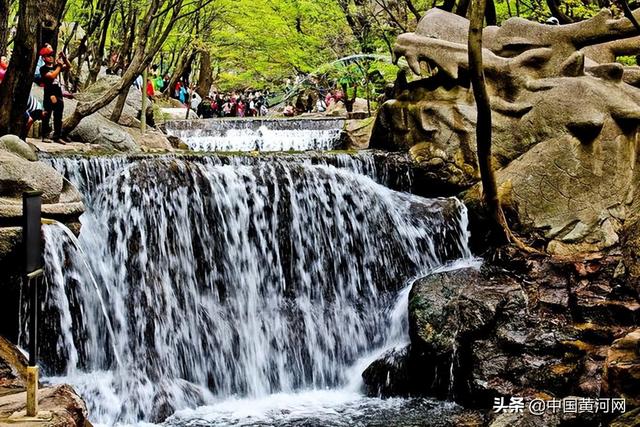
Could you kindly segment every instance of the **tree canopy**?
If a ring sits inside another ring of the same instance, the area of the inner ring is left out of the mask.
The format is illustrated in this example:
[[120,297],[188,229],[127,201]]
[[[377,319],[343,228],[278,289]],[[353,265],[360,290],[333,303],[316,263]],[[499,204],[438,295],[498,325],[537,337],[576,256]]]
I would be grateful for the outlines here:
[[[74,69],[64,77],[73,90],[92,84],[106,65],[112,74],[123,75],[123,82],[91,108],[82,104],[74,120],[67,123],[68,130],[85,115],[120,95],[119,106],[124,103],[122,95],[145,68],[155,65],[154,70],[171,77],[170,89],[180,80],[197,83],[197,91],[204,96],[212,86],[223,91],[242,89],[282,88],[290,79],[311,73],[340,58],[356,54],[379,54],[391,56],[396,38],[402,33],[412,32],[427,9],[436,7],[465,16],[470,13],[469,0],[45,0],[0,0],[0,55],[10,50],[28,54],[29,66],[36,46],[48,42],[67,54]],[[624,0],[486,0],[485,24],[497,24],[514,15],[541,22],[554,15],[562,24],[590,18],[602,7],[611,7],[618,16],[630,13]],[[10,79],[3,85],[5,94],[27,86],[29,72],[24,72],[22,76]],[[19,28],[36,28],[32,35],[19,34]],[[118,120],[120,108],[116,108],[111,119]],[[5,111],[3,120],[9,123],[9,113]],[[27,102],[20,97],[20,109]],[[633,56],[623,60],[632,64]],[[11,112],[13,120],[20,116]],[[32,53],[28,45],[34,43]]]

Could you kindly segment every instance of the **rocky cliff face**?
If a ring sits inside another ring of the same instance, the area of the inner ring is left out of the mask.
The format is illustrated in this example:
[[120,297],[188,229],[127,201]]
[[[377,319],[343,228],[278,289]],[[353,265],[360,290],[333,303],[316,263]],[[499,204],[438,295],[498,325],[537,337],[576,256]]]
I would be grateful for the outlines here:
[[[590,59],[579,48],[599,40],[598,31],[611,36],[614,27],[623,28],[624,24],[603,12],[595,18],[572,26],[548,26],[513,18],[502,26],[485,28],[483,53],[487,83],[492,102],[494,159],[503,200],[525,226],[541,234],[550,253],[565,255],[606,250],[617,245],[634,220],[633,215],[640,207],[636,189],[640,183],[637,155],[637,138],[640,115],[640,90],[624,81],[628,71],[616,63],[599,64]],[[422,73],[421,64],[431,67],[432,75],[412,82],[398,84],[395,98],[382,106],[373,133],[371,147],[409,152],[421,172],[437,187],[450,194],[471,189],[466,196],[469,201],[479,200],[480,191],[475,149],[475,105],[467,74],[466,34],[469,22],[463,18],[435,9],[426,14],[415,32],[401,36],[396,46],[397,55],[406,57],[415,73]]]
[[[470,407],[491,408],[496,397],[553,398],[560,399],[572,396],[584,398],[624,397],[628,408],[637,407],[640,396],[639,378],[640,366],[640,307],[635,290],[627,280],[615,275],[619,259],[570,260],[526,259],[511,253],[502,259],[485,264],[481,270],[467,269],[433,275],[415,282],[409,298],[409,312],[411,345],[407,351],[386,356],[372,365],[364,375],[370,394],[424,394],[453,399]],[[611,421],[612,414],[584,414],[576,420],[537,420],[545,425],[568,425],[569,421],[589,425]]]
[[[630,34],[628,21],[613,20],[607,10],[590,20],[569,26],[547,26],[512,18],[501,27],[485,28],[483,57],[486,79],[492,103],[494,160],[502,202],[519,231],[551,256],[531,257],[509,251],[487,252],[483,269],[440,273],[416,281],[409,299],[411,346],[394,350],[371,365],[363,375],[369,394],[386,396],[424,394],[453,399],[470,407],[491,408],[496,397],[555,398],[625,398],[629,413],[613,421],[613,415],[576,414],[572,416],[517,414],[492,415],[492,426],[623,425],[638,425],[640,357],[640,265],[638,127],[640,120],[640,97],[635,70],[606,62],[611,55],[595,55],[599,51],[615,51],[617,45],[586,49],[608,38]],[[370,146],[408,154],[412,159],[420,193],[432,195],[461,195],[472,210],[472,236],[483,236],[481,198],[475,143],[476,108],[468,77],[466,19],[433,8],[425,16],[414,33],[400,35],[395,49],[398,56],[404,56],[413,72],[420,76],[425,69],[430,76],[409,82],[401,77],[397,82],[395,98],[384,104],[378,114]]]

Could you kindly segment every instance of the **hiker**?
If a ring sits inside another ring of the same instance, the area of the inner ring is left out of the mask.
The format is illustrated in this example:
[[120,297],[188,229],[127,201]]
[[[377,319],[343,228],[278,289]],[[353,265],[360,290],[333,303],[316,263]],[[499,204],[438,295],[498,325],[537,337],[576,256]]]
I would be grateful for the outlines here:
[[64,105],[62,89],[57,79],[61,72],[70,68],[70,64],[65,55],[61,52],[56,60],[54,51],[50,44],[45,44],[39,53],[45,64],[40,69],[41,82],[44,87],[44,97],[43,101],[44,111],[42,123],[43,138],[47,138],[50,131],[50,125],[49,121],[52,115],[54,130],[51,139],[55,142],[69,142],[66,136],[62,135],[62,121]]

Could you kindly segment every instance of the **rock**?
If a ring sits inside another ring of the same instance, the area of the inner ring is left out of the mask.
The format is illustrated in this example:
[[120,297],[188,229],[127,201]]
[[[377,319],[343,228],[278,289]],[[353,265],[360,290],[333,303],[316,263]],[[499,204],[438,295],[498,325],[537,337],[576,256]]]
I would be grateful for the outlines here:
[[636,291],[640,294],[640,219],[636,216],[628,221],[623,232],[623,244],[622,244],[624,260],[624,265],[628,271],[632,283],[636,283]]
[[557,427],[561,425],[560,415],[546,414],[542,416],[533,415],[526,411],[523,413],[503,413],[496,417],[489,425],[489,427]]
[[[164,121],[187,120],[187,111],[185,107],[180,108],[161,108],[160,112]],[[193,111],[189,109],[188,119],[198,119],[197,114]]]
[[35,151],[30,145],[23,141],[18,137],[14,135],[6,135],[1,137],[0,138],[0,150],[4,150],[30,161],[37,161],[38,159],[37,153]]
[[605,395],[614,396],[620,396],[626,399],[627,405],[633,407],[640,406],[640,329],[637,329],[624,337],[615,341],[609,349],[605,365],[603,383]]
[[174,413],[176,409],[176,403],[180,401],[183,406],[187,402],[190,407],[197,407],[205,404],[205,395],[209,392],[197,386],[184,380],[177,380],[163,380],[157,389],[158,390],[153,399],[153,408],[151,422],[157,424],[162,423]]
[[[454,352],[458,340],[462,335],[471,334],[483,329],[494,317],[499,307],[506,303],[506,295],[520,290],[516,283],[510,282],[498,285],[503,287],[498,289],[494,283],[480,281],[480,272],[474,269],[465,269],[452,272],[439,273],[416,281],[410,293],[409,304],[410,336],[417,350],[437,357],[448,356]],[[474,292],[484,295],[482,299],[468,297]]]
[[393,348],[384,353],[381,357],[368,366],[362,374],[366,390],[366,395],[374,397],[409,396],[419,387],[415,383],[416,376],[412,376],[412,371],[415,372],[411,365],[409,358],[410,351],[408,346],[397,348]]
[[[596,34],[588,43],[606,42],[610,13],[605,11],[566,32],[563,27],[543,25],[517,18],[508,19],[501,27],[487,27],[484,31],[483,57],[488,90],[492,103],[494,163],[502,199],[524,230],[541,235],[548,252],[562,256],[604,251],[619,246],[631,214],[640,208],[640,197],[634,189],[640,185],[635,148],[640,117],[640,90],[623,82],[626,71],[618,64],[599,64],[575,48],[585,43],[574,43],[585,32]],[[435,64],[436,73],[398,86],[395,96],[380,107],[371,139],[370,147],[410,153],[417,173],[427,176],[416,180],[431,183],[430,188],[418,188],[418,192],[432,193],[434,188],[441,188],[441,195],[448,195],[448,191],[466,191],[465,200],[476,204],[481,198],[475,146],[476,110],[473,94],[468,82],[467,19],[433,8],[425,14],[414,33],[399,35],[395,48],[396,55],[405,57],[416,76],[422,77],[421,63]]]
[[[51,419],[40,422],[32,422],[28,423],[29,426],[40,427],[83,427],[90,426],[87,417],[87,411],[86,406],[82,400],[69,385],[56,385],[42,388],[39,391],[39,411],[50,413]],[[0,399],[0,424],[5,425],[18,424],[12,418],[16,416],[25,417],[26,392],[22,392],[1,396]]]
[[106,149],[126,152],[129,151],[138,151],[139,149],[136,143],[130,134],[119,125],[112,122],[108,119],[100,114],[94,114],[83,119],[70,135],[74,140],[78,140],[90,144],[97,144]]
[[[12,344],[0,335],[0,390],[7,389],[24,389],[26,382],[26,374],[27,360],[23,354]],[[5,394],[0,391],[0,395]]]
[[622,415],[613,420],[609,425],[609,427],[636,427],[640,426],[640,408],[637,408]]
[[[602,387],[606,359],[618,360],[617,368],[612,367],[607,378],[616,380],[610,396],[631,395],[636,379],[637,362],[628,349],[638,345],[634,333],[609,349],[615,339],[628,333],[630,322],[624,316],[609,310],[597,316],[588,316],[585,308],[596,301],[622,307],[630,304],[626,297],[633,288],[622,279],[612,279],[619,259],[582,260],[533,259],[510,253],[485,264],[480,270],[466,269],[437,273],[415,281],[409,297],[409,323],[411,343],[407,373],[382,359],[374,364],[378,374],[378,385],[385,372],[388,376],[386,383],[393,384],[410,377],[418,385],[413,393],[452,398],[462,404],[490,408],[495,396],[517,396],[531,398],[543,395],[559,398],[573,396],[598,398]],[[393,387],[385,392],[393,394]]]
[[83,211],[81,195],[73,186],[51,167],[39,162],[32,162],[0,149],[0,182],[2,186],[0,193],[0,217],[6,220],[22,217],[22,194],[26,191],[42,191],[42,206],[43,214],[47,214],[54,218],[61,216],[79,216]]
[[21,211],[22,195],[24,191],[43,191],[42,199],[44,204],[57,202],[63,189],[63,177],[57,173],[54,169],[42,163],[34,163],[8,151],[0,150],[0,183],[2,183],[0,191],[0,217],[8,217],[6,210],[7,204],[15,203],[19,203]]
[[374,122],[374,118],[366,118],[362,120],[347,120],[345,130],[347,137],[346,149],[355,149],[359,150],[368,148],[370,138]]
[[[9,424],[8,419],[16,414],[24,414],[26,402],[26,394],[25,389],[27,360],[23,354],[10,342],[0,336],[0,425],[15,424],[15,420]],[[86,406],[82,400],[69,385],[57,385],[40,387],[39,394],[39,411],[51,412],[51,419],[40,423],[28,423],[33,426],[60,427],[86,427],[88,422]]]
[[0,227],[0,260],[4,259],[14,251],[18,246],[21,242],[22,236],[22,227]]
[[[115,123],[110,120],[111,113],[116,103],[117,99],[98,112],[83,119],[77,127],[70,134],[71,139],[82,143],[95,145],[94,149],[124,152],[139,152],[141,148],[158,149],[170,149],[170,145],[164,136],[151,128],[145,135],[141,135],[139,118],[141,113],[142,105],[142,95],[140,91],[132,87],[129,91],[119,122]],[[119,81],[121,77],[110,75],[103,75],[95,83],[76,95],[74,99],[65,99],[64,117],[66,117],[72,113],[80,102],[89,102],[97,98]],[[37,98],[42,99],[42,91],[39,87],[33,90]],[[61,151],[70,150],[78,150],[78,147],[64,146]]]
[[42,191],[42,217],[60,221],[68,224],[77,223],[79,217],[84,211],[81,194],[70,183],[51,167],[41,162],[29,160],[23,156],[14,153],[17,151],[29,157],[30,146],[19,140],[4,137],[0,142],[0,187],[0,282],[10,281],[6,274],[12,274],[20,264],[14,261],[21,241],[22,207],[22,196],[25,191]]
[[[324,115],[331,117],[347,117],[348,114],[345,106],[343,102],[333,102],[329,104]],[[362,117],[362,113],[368,113],[367,100],[361,98],[357,98],[354,103],[351,115],[356,112],[356,116],[351,118]]]
[[137,128],[129,128],[128,132],[140,147],[145,151],[152,151],[156,150],[163,151],[172,151],[173,147],[169,137],[161,132],[151,128],[148,128],[144,134]]

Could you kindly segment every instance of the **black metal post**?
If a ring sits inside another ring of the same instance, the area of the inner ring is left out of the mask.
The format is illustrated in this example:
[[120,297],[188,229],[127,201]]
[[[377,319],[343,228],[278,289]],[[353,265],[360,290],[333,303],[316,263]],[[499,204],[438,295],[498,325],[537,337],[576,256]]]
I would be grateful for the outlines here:
[[37,366],[38,354],[38,283],[39,277],[43,275],[41,239],[41,218],[42,192],[33,191],[23,193],[23,247],[25,259],[25,267],[24,271],[25,283],[29,283],[30,301],[29,363],[27,370],[26,416],[33,418],[38,417],[38,392],[39,370]]
[[30,304],[29,366],[36,366],[38,358],[37,333],[38,305],[38,277],[42,275],[41,242],[41,200],[42,192],[31,191],[23,193],[23,244],[25,260],[25,282],[29,284]]

